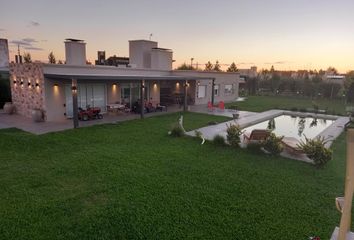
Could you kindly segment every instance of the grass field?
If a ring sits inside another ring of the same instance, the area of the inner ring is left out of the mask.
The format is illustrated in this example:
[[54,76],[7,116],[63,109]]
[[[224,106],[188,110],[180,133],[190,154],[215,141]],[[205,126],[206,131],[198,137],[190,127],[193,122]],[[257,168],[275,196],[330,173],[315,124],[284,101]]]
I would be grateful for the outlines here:
[[[343,193],[345,146],[344,135],[334,142],[334,159],[321,171],[308,164],[282,158],[256,154],[245,150],[214,146],[210,143],[201,146],[198,140],[190,138],[172,138],[166,134],[178,117],[178,113],[141,120],[135,120],[117,124],[109,124],[37,136],[14,129],[0,130],[0,239],[306,239],[311,235],[320,235],[322,239],[328,239],[335,226],[339,224],[340,215],[335,208],[334,198]],[[226,118],[188,113],[184,115],[186,129],[193,129],[205,125],[210,121],[224,121]]]
[[233,105],[237,105],[240,110],[245,110],[249,111],[260,112],[272,109],[280,109],[291,110],[295,108],[301,110],[309,108],[313,108],[314,103],[318,105],[320,109],[327,110],[328,113],[333,114],[346,115],[345,109],[346,105],[343,101],[322,99],[312,100],[308,98],[291,97],[271,96],[249,96],[246,101],[234,103],[230,103],[226,104],[226,107],[229,107]]

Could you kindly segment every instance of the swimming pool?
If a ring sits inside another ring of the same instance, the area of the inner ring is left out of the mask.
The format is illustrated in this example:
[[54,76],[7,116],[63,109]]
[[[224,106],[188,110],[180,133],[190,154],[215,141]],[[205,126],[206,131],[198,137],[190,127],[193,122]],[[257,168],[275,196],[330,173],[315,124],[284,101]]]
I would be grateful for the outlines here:
[[270,129],[278,136],[292,137],[300,140],[305,141],[305,136],[310,139],[314,138],[335,121],[321,118],[309,117],[304,117],[285,115],[279,116],[242,129],[247,132],[250,132],[255,129]]

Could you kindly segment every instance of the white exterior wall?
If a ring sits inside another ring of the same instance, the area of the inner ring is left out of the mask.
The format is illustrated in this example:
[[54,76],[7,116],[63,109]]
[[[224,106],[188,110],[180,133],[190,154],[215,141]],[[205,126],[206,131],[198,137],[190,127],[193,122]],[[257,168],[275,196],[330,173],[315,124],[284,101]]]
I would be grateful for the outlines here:
[[69,65],[86,65],[86,43],[82,42],[66,41],[65,44],[65,50],[66,64]]
[[151,68],[151,52],[152,48],[156,48],[158,44],[157,42],[145,40],[133,40],[129,41],[129,60],[131,65],[135,65],[137,69],[138,68]]
[[[171,73],[176,76],[191,76],[198,77],[215,78],[215,85],[219,85],[219,95],[214,97],[214,104],[220,101],[229,102],[234,101],[238,97],[239,85],[240,78],[238,73],[213,72],[195,71],[186,71],[176,70]],[[206,104],[211,101],[212,95],[212,80],[207,79],[205,80],[199,80],[195,81],[195,87],[192,85],[190,89],[190,95],[195,94],[195,104],[198,105],[202,104]],[[204,98],[198,98],[198,85],[206,85],[206,94]],[[233,94],[225,94],[225,85],[230,85],[231,83],[233,86]]]
[[111,82],[106,84],[107,94],[107,104],[113,104],[117,102],[121,102],[121,84],[117,83],[111,83]]
[[7,39],[0,39],[0,67],[9,67],[9,54],[8,43]]
[[150,92],[149,93],[150,99],[147,101],[152,101],[150,102],[154,105],[152,106],[156,106],[156,104],[160,103],[160,84],[156,82],[150,81],[147,83],[149,84],[149,88]]
[[156,49],[152,49],[151,54],[151,67],[152,69],[165,70],[169,71],[172,70],[172,66],[173,52],[170,50]]
[[[65,95],[65,83],[69,84],[70,82],[69,80],[65,82],[61,80],[59,81],[47,79],[45,79],[45,85],[44,83],[45,89],[45,94],[44,92],[45,97],[45,101],[46,119],[48,121],[58,121],[65,120],[66,118],[65,114],[66,110],[65,104],[66,100]],[[56,84],[57,86],[54,85]]]

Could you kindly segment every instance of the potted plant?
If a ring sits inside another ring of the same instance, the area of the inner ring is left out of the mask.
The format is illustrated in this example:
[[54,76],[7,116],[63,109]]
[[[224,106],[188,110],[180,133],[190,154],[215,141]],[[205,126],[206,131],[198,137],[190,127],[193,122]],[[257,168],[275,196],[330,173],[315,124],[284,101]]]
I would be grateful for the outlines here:
[[40,122],[44,121],[44,114],[42,110],[38,108],[34,108],[32,111],[32,120],[35,122]]
[[15,107],[12,102],[6,102],[3,107],[5,113],[9,114],[13,114],[15,110]]

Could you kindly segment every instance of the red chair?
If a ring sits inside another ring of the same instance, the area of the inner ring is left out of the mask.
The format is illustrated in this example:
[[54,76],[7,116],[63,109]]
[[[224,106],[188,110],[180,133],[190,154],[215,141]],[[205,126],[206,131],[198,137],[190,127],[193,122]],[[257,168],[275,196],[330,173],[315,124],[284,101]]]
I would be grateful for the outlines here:
[[224,111],[225,109],[225,105],[224,101],[220,101],[218,106],[219,108],[219,110]]
[[208,105],[208,111],[213,111],[214,109],[214,108],[211,102],[209,100]]

